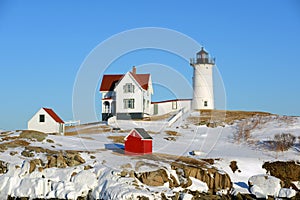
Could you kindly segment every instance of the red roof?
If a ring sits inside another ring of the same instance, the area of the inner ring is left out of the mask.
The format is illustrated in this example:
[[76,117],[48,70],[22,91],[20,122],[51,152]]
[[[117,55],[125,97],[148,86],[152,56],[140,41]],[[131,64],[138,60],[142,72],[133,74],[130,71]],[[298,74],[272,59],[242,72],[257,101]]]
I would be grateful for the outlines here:
[[[113,91],[117,83],[123,78],[124,74],[120,75],[104,75],[101,83],[100,90],[101,91]],[[138,83],[142,88],[146,90],[148,89],[148,85],[150,76],[150,74],[133,74],[131,71],[130,73],[132,76]]]
[[100,91],[110,91],[114,90],[116,83],[120,80],[121,80],[124,75],[104,75],[102,81],[100,88]]
[[135,74],[131,72],[132,73],[130,73],[133,77],[139,84],[143,89],[148,90],[148,86],[150,75],[151,74]]
[[64,123],[64,122],[52,109],[48,108],[43,108],[56,122],[60,123]]

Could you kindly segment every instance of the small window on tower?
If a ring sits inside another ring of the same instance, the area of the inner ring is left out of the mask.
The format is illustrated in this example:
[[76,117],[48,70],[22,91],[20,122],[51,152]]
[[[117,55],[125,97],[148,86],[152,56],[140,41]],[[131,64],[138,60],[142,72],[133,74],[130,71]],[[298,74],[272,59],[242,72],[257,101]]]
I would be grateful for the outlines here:
[[204,106],[207,107],[208,106],[208,102],[206,101],[204,101]]
[[46,115],[43,114],[39,115],[39,122],[45,122],[45,116]]

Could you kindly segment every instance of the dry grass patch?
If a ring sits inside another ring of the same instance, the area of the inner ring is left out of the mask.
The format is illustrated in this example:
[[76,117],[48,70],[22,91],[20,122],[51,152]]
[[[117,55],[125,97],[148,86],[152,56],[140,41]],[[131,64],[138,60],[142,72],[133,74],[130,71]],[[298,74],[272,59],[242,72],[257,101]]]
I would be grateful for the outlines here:
[[7,148],[25,147],[29,145],[30,143],[24,140],[16,139],[16,140],[8,142],[2,143],[0,145],[0,151],[4,151],[8,149]]
[[65,134],[65,136],[72,136],[82,134],[91,134],[104,133],[111,132],[111,128],[110,127],[105,125],[90,127],[84,128],[88,125],[81,125],[77,126],[74,126],[66,127]]
[[168,135],[173,136],[180,136],[180,133],[179,133],[175,131],[167,130],[164,132]]
[[273,114],[265,112],[249,111],[236,111],[216,110],[200,110],[200,116],[198,117],[189,117],[188,120],[189,122],[194,124],[197,125],[206,125],[210,123],[214,123],[221,124],[221,123],[232,124],[236,121],[251,118],[257,116],[269,116]]
[[170,113],[166,113],[168,114],[160,115],[151,116],[147,119],[150,121],[158,121],[165,120],[171,117],[173,115]]
[[184,163],[190,165],[203,166],[207,166],[209,163],[203,160],[200,160],[183,156],[179,156],[167,154],[157,153],[154,153],[150,154],[133,157],[132,159],[146,159],[156,161],[160,161],[169,163],[176,162]]
[[40,142],[44,140],[47,136],[47,134],[42,132],[30,130],[24,130],[24,132],[23,130],[19,136],[21,138],[32,139],[30,140],[35,139]]
[[149,135],[150,134],[159,134],[160,132],[151,131],[147,131]]
[[114,143],[122,143],[123,145],[125,136],[108,136],[107,138],[111,140],[113,140]]

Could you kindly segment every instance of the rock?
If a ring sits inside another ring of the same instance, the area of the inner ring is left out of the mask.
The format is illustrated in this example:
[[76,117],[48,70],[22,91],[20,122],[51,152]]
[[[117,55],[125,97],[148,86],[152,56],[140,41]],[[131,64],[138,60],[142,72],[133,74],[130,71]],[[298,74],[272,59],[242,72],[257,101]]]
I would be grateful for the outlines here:
[[235,161],[231,161],[229,166],[231,169],[234,174],[238,169],[237,162]]
[[77,154],[74,156],[74,160],[82,164],[86,162],[85,161],[79,154]]
[[5,163],[5,162],[0,160],[0,174],[5,174],[7,171],[7,163]]
[[38,159],[33,159],[35,160],[31,160],[30,163],[29,173],[31,173],[37,168],[35,167],[39,167],[43,165],[43,164],[42,160]]
[[34,153],[30,151],[26,150],[25,150],[21,152],[21,156],[22,155],[25,157],[34,157]]
[[277,178],[272,176],[261,174],[263,175],[257,175],[250,177],[248,181],[249,189],[251,193],[252,194],[256,196],[256,198],[266,198],[269,196],[277,197],[279,192],[281,188],[281,183],[280,179]]
[[93,168],[93,167],[89,165],[85,165],[84,168],[84,170],[88,170]]
[[232,188],[232,184],[229,175],[224,172],[222,172],[210,166],[209,165],[205,167],[205,166],[190,165],[179,163],[174,162],[171,164],[171,168],[176,171],[177,174],[180,180],[182,186],[189,186],[188,184],[184,185],[182,181],[184,178],[188,181],[190,181],[188,177],[192,177],[206,183],[209,189],[214,193],[215,193],[220,190],[228,190]]
[[57,162],[56,165],[58,168],[66,168],[68,166],[65,159],[61,153],[59,154],[58,155],[56,161]]
[[128,175],[128,171],[125,169],[126,170],[122,170],[120,174],[121,177],[126,177]]
[[46,142],[50,143],[54,143],[54,141],[50,139],[46,139]]
[[52,156],[47,156],[48,163],[47,166],[48,168],[57,167],[56,157]]
[[164,184],[165,183],[169,181],[168,176],[165,170],[163,169],[159,169],[159,170],[148,172],[144,172],[139,175],[138,178],[141,182],[149,186],[163,186]]
[[277,161],[275,162],[265,162],[262,167],[267,170],[267,173],[270,173],[271,176],[274,176],[284,181],[284,180],[295,181],[299,181],[300,179],[300,164],[295,162],[296,161],[286,161],[288,162],[281,161]]
[[[54,167],[63,168],[75,166],[85,163],[85,160],[77,153],[66,153],[64,154],[61,152],[53,155],[48,155],[47,158],[48,162],[47,167],[49,168]],[[84,167],[87,169],[87,166]]]
[[19,153],[16,151],[11,151],[10,154],[12,156],[16,155],[17,154]]

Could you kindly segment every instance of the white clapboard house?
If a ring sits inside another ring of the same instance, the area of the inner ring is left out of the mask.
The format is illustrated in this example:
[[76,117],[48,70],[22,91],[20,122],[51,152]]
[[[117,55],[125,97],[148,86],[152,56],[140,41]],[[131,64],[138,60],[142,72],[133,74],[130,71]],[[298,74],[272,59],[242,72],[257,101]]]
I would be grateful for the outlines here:
[[102,94],[102,120],[105,121],[111,116],[115,116],[119,119],[141,119],[145,117],[150,115],[151,97],[153,93],[152,83],[150,74],[137,74],[134,66],[132,71],[125,74],[104,75],[101,83],[100,90]]
[[34,114],[34,115],[28,122],[28,130],[33,130],[42,132],[47,133],[57,133],[63,135],[64,135],[65,125],[64,121],[51,109],[49,108],[41,108],[38,112]]

